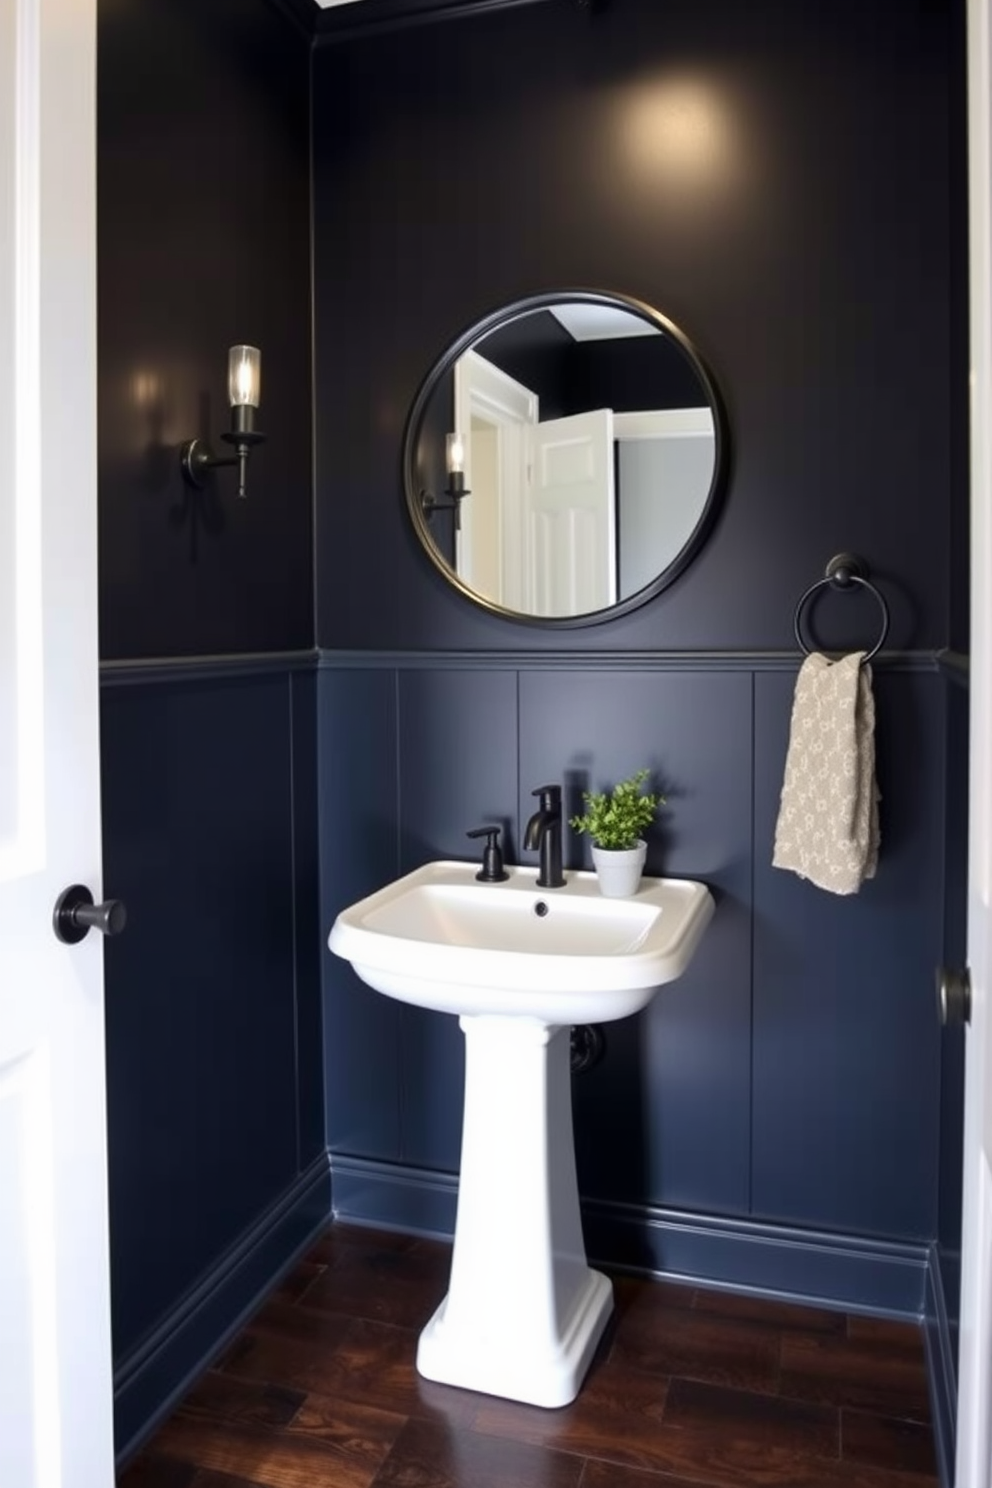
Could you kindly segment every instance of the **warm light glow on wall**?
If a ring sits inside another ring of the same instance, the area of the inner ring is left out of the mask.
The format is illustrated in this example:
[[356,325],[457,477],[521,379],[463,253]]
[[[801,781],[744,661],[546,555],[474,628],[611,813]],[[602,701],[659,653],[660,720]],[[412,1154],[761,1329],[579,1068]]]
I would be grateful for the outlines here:
[[666,180],[681,188],[710,187],[735,175],[742,163],[738,127],[726,100],[711,83],[685,76],[658,79],[635,90],[625,98],[620,115],[623,154],[639,176]]
[[134,406],[142,411],[157,410],[161,405],[164,393],[163,379],[159,373],[149,370],[138,370],[133,375],[131,381],[131,395]]

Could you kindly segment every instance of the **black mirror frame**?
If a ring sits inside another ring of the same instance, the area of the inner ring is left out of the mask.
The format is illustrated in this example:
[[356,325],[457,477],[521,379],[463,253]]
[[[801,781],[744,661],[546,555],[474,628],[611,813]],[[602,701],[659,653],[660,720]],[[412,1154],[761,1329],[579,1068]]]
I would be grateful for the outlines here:
[[[402,450],[402,480],[407,510],[420,544],[435,567],[451,587],[484,611],[519,624],[569,630],[601,624],[640,608],[674,583],[699,553],[714,525],[726,487],[729,462],[729,436],[724,407],[714,382],[693,343],[671,320],[646,304],[624,294],[586,290],[563,290],[530,295],[493,311],[461,333],[428,372],[416,394],[405,425]],[[530,312],[550,308],[564,300],[626,310],[653,324],[680,347],[706,394],[713,416],[715,440],[713,476],[702,512],[692,532],[675,558],[651,583],[608,608],[572,616],[546,617],[511,610],[484,597],[464,583],[438,549],[426,517],[417,474],[417,450],[423,415],[441,379],[451,372],[460,356],[488,334]]]

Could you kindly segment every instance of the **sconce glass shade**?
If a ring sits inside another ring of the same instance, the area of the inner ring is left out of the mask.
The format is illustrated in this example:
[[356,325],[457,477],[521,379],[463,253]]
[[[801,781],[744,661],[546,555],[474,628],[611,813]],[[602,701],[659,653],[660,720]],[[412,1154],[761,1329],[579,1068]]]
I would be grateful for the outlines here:
[[255,416],[260,400],[260,350],[249,345],[236,345],[229,349],[228,390],[231,409],[231,428],[222,432],[220,437],[235,450],[230,456],[215,455],[205,437],[184,441],[180,449],[180,461],[183,477],[188,484],[197,488],[202,487],[208,474],[216,467],[234,465],[238,466],[238,495],[243,498],[246,494],[247,463],[252,447],[265,441],[266,435],[255,428]]
[[449,474],[463,474],[465,467],[465,442],[463,436],[458,433],[449,433],[446,437],[446,467]]
[[228,387],[230,406],[234,408],[247,406],[258,408],[260,401],[260,376],[261,354],[258,348],[247,345],[231,346],[229,353],[229,368]]

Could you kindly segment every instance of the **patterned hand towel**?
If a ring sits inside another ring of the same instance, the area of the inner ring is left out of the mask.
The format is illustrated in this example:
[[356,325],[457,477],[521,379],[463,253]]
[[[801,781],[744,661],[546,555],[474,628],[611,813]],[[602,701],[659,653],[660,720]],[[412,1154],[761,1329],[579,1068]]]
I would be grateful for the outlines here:
[[817,652],[807,656],[798,674],[791,720],[789,745],[774,845],[773,866],[793,871],[825,890],[839,894],[854,894],[875,873],[879,846],[878,793],[875,779],[874,710],[870,668],[862,663],[865,652],[857,652],[833,662]]

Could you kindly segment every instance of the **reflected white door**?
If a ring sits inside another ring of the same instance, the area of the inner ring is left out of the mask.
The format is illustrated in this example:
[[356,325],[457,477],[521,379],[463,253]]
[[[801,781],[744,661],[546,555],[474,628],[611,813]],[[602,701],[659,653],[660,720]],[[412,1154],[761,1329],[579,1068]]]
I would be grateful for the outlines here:
[[992,988],[992,174],[992,105],[989,0],[968,0],[972,401],[971,434],[972,498],[972,577],[969,920],[968,932],[973,1011],[967,1038],[964,1155],[964,1192],[956,1488],[989,1488],[992,1483],[992,1130],[992,1018],[989,1011]]
[[0,1195],[0,1483],[6,1488],[112,1488],[113,1474],[106,1172],[102,950],[96,934],[72,949],[55,940],[51,915],[58,892],[76,880],[100,890],[96,572],[95,185],[95,0],[5,0],[0,6]]
[[462,502],[456,534],[456,570],[460,578],[474,591],[510,609],[525,609],[522,574],[522,510],[527,477],[525,428],[537,422],[540,403],[536,394],[474,351],[468,351],[457,360],[454,371],[454,430],[464,437],[466,454],[465,479],[471,495]]
[[529,539],[525,565],[529,589],[527,612],[548,616],[590,613],[615,603],[617,595],[616,520],[613,411],[608,408],[565,418],[543,421],[525,431],[530,442],[528,504],[525,527]]

